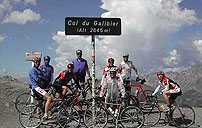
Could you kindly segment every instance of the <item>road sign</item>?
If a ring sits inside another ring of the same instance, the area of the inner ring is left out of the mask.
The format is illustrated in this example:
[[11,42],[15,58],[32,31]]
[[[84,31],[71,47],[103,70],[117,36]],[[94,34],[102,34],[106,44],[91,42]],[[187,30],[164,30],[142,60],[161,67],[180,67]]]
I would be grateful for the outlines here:
[[25,58],[27,61],[31,61],[36,57],[41,57],[41,52],[35,51],[33,52],[26,52],[25,54]]
[[103,18],[85,17],[66,17],[65,20],[65,34],[68,35],[121,35],[121,19],[119,18]]

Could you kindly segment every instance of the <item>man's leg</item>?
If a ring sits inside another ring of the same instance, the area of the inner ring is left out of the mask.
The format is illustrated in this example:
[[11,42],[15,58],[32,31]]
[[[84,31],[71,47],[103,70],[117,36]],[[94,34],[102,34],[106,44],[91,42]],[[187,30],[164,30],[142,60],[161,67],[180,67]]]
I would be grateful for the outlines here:
[[62,95],[65,96],[68,90],[68,87],[66,86],[62,86]]
[[163,92],[163,96],[165,101],[168,107],[170,104],[170,99],[169,101],[170,95],[170,94]]
[[45,96],[46,100],[45,109],[45,114],[44,114],[46,117],[51,106],[52,101],[52,97],[47,94]]
[[45,90],[40,88],[40,87],[35,88],[35,90],[40,94],[45,97],[46,101],[45,106],[45,110],[44,117],[47,118],[47,115],[49,108],[50,110],[52,99],[51,95],[50,97],[49,95]]

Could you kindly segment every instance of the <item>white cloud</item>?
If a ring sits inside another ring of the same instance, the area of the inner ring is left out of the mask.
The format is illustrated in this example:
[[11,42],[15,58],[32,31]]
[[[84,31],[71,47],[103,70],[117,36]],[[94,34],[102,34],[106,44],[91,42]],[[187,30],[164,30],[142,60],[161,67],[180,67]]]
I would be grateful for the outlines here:
[[27,4],[36,5],[37,4],[37,0],[24,0],[24,3]]
[[[184,26],[189,26],[198,22],[199,21],[194,10],[182,9],[178,6],[181,0],[126,0],[122,1],[112,0],[102,0],[103,3],[102,8],[109,11],[103,14],[102,17],[120,17],[122,21],[122,36],[103,36],[102,40],[96,40],[96,48],[97,58],[96,63],[99,67],[97,71],[101,73],[101,67],[106,63],[107,57],[111,56],[115,58],[117,63],[118,64],[122,58],[122,52],[127,51],[130,55],[130,60],[138,60],[134,63],[140,66],[137,68],[143,68],[146,70],[159,67],[162,63],[162,59],[166,56],[165,48],[168,47],[166,43],[170,35],[171,34],[176,32]],[[56,49],[56,62],[58,67],[63,64],[66,59],[74,57],[74,50],[78,48],[86,49],[85,50],[89,54],[85,56],[90,56],[89,52],[90,48],[89,49],[91,39],[86,37],[80,36],[65,36],[63,32],[59,32],[53,36],[53,38],[57,44]],[[171,56],[175,53],[175,49],[170,55]],[[176,64],[178,62],[172,61]],[[175,59],[171,57],[171,60]],[[176,54],[178,53],[176,50]]]
[[167,66],[172,67],[177,65],[180,61],[180,56],[177,50],[176,49],[172,49],[174,50],[170,51],[169,56],[164,58],[163,59],[164,62]]
[[13,10],[15,5],[21,5],[19,4],[23,5],[21,4],[28,5],[35,5],[37,4],[37,0],[0,0],[0,22],[2,22],[6,16],[7,16],[11,13],[12,13]]
[[193,43],[193,44],[196,49],[201,55],[202,57],[202,40],[195,40]]
[[2,35],[0,35],[0,43],[2,43],[5,39],[6,37]]
[[12,10],[12,6],[10,1],[8,0],[2,0],[4,1],[0,2],[0,21],[1,21],[5,13]]
[[38,13],[33,12],[31,9],[27,9],[22,12],[18,11],[14,11],[10,13],[11,14],[7,16],[3,21],[3,23],[10,23],[23,24],[27,24],[25,23],[30,22],[39,21],[41,18],[40,14]]

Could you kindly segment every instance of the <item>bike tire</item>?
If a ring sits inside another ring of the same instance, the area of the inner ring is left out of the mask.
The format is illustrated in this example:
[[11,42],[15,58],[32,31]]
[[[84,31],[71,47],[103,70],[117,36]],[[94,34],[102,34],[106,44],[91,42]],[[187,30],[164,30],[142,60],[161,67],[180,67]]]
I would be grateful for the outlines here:
[[31,100],[31,98],[35,99],[34,98],[30,93],[26,92],[24,93],[23,93],[17,96],[17,97],[14,104],[16,109],[19,113],[23,110],[21,109],[27,105],[31,104],[35,104],[35,102],[32,103]]
[[154,126],[160,121],[161,117],[161,111],[160,111],[158,106],[154,105],[149,109],[146,109],[142,110],[144,114],[145,119],[144,124],[144,126],[150,127]]
[[195,123],[195,114],[194,110],[191,106],[187,105],[180,105],[176,106],[172,112],[172,120],[176,126],[177,127],[181,128],[185,128],[189,127]]
[[142,110],[137,107],[133,106],[129,106],[129,107],[124,108],[121,112],[119,120],[120,120],[122,127],[127,128],[141,128],[143,126],[144,122],[144,115],[142,111]]
[[23,111],[19,113],[19,121],[22,127],[23,125],[23,128],[37,128],[41,125],[42,121],[41,118],[42,116],[38,114],[37,115],[36,109],[37,111],[37,106],[32,104],[28,105],[23,107]]
[[72,128],[78,128],[80,125],[81,120],[80,122],[80,116],[77,110],[72,106],[71,106],[69,107],[68,107],[60,109],[60,110],[57,114],[57,123],[59,124],[60,128],[69,128],[67,127]]
[[108,116],[106,110],[101,107],[97,107],[96,105],[95,110],[95,122],[93,125],[92,119],[93,121],[92,111],[92,107],[89,108],[85,110],[83,119],[84,121],[85,126],[88,128],[93,128],[94,125],[95,127],[98,128],[104,128],[107,124],[108,120]]

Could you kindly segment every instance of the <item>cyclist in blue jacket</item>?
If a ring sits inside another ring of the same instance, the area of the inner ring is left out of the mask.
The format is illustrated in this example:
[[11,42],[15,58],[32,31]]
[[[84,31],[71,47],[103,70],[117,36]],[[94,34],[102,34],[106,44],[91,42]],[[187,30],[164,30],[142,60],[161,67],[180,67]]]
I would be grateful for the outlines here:
[[44,82],[44,77],[40,69],[39,68],[41,62],[41,58],[36,57],[33,59],[34,65],[30,72],[29,73],[29,79],[31,87],[33,91],[34,92],[42,96],[46,99],[45,108],[45,112],[43,118],[43,119],[47,119],[48,117],[47,112],[48,114],[48,111],[51,106],[52,101],[52,97],[50,96],[49,95],[44,89],[45,88],[44,84],[43,80]]

